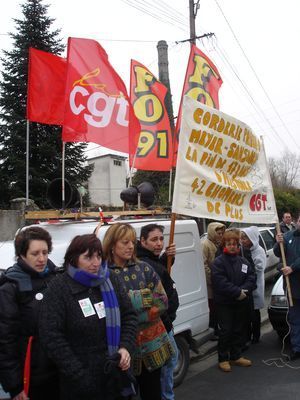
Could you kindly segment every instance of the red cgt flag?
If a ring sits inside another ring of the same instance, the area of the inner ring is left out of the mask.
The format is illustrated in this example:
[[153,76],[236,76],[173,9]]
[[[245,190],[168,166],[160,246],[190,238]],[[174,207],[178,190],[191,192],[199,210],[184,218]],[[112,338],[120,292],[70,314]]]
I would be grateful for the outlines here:
[[219,105],[218,92],[223,82],[217,68],[209,58],[200,50],[194,45],[191,48],[184,84],[182,94],[175,131],[174,144],[174,150],[173,165],[175,168],[176,164],[181,120],[182,104],[184,95],[186,95],[209,106],[219,109]]
[[77,38],[69,38],[68,45],[68,63],[66,83],[65,112],[62,137],[64,142],[93,142],[117,151],[128,152],[129,148],[129,127],[134,135],[140,131],[140,125],[135,116],[127,94],[125,84],[110,64],[106,53],[99,43],[93,40]]
[[47,124],[62,125],[64,113],[64,101],[66,70],[66,59],[60,57],[53,54],[32,48],[29,48],[29,55],[28,87],[27,94],[27,119],[31,121]]
[[134,60],[131,60],[131,74],[130,97],[135,113],[141,125],[141,132],[136,136],[131,135],[129,153],[129,157],[130,165],[139,170],[164,171],[169,171],[172,167],[172,159],[173,155],[172,146],[172,134],[168,114],[165,105],[165,99],[167,92],[167,88],[160,82],[155,77],[145,66]]

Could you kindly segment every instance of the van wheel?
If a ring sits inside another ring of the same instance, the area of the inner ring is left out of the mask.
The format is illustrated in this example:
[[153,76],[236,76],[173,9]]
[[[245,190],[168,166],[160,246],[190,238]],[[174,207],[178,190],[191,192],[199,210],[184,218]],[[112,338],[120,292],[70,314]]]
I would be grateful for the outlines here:
[[175,368],[173,373],[174,379],[174,387],[179,386],[182,382],[184,379],[188,369],[190,361],[189,346],[186,340],[183,336],[179,335],[174,337],[177,345],[178,351],[178,360]]

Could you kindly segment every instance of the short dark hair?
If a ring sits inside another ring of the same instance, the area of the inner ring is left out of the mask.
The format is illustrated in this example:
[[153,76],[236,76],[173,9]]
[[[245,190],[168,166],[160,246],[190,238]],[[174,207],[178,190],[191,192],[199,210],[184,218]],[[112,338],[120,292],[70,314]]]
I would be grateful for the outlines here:
[[37,226],[34,226],[23,229],[16,235],[14,242],[15,252],[16,257],[24,256],[26,257],[27,252],[29,248],[30,242],[34,240],[45,241],[48,247],[48,253],[52,252],[52,240],[49,232],[42,228]]
[[157,229],[162,233],[164,232],[164,226],[153,223],[145,225],[141,228],[140,236],[140,239],[142,239],[142,238],[146,240],[148,239],[149,233]]
[[285,211],[284,213],[283,211],[282,218],[284,218],[285,214],[289,214],[292,218],[292,215],[290,211]]
[[64,259],[64,267],[67,267],[70,263],[74,267],[78,267],[77,263],[80,255],[88,251],[88,256],[92,256],[96,251],[102,257],[102,245],[100,241],[95,234],[85,234],[83,235],[78,235],[73,238],[66,251]]

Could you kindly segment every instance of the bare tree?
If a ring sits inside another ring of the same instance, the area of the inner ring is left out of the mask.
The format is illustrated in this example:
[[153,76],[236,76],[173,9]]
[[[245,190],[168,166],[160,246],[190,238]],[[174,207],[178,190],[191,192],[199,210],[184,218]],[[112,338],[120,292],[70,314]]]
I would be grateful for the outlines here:
[[285,150],[281,157],[277,158],[269,158],[269,170],[272,182],[274,188],[285,190],[292,189],[299,187],[300,167],[300,155],[299,155],[288,150]]

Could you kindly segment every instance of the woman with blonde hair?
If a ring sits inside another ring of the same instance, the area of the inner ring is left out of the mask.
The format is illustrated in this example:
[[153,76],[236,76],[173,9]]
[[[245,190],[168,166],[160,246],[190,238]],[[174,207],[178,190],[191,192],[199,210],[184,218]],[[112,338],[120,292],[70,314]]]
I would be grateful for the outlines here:
[[136,233],[134,229],[131,225],[123,223],[115,223],[106,232],[103,242],[103,247],[104,255],[108,262],[110,268],[120,277],[129,296],[132,304],[138,315],[138,330],[135,349],[132,355],[132,360],[133,372],[137,379],[139,386],[141,400],[161,400],[161,393],[160,376],[161,368],[174,352],[163,323],[160,316],[168,307],[167,296],[164,290],[160,279],[151,266],[144,262],[136,260]]

